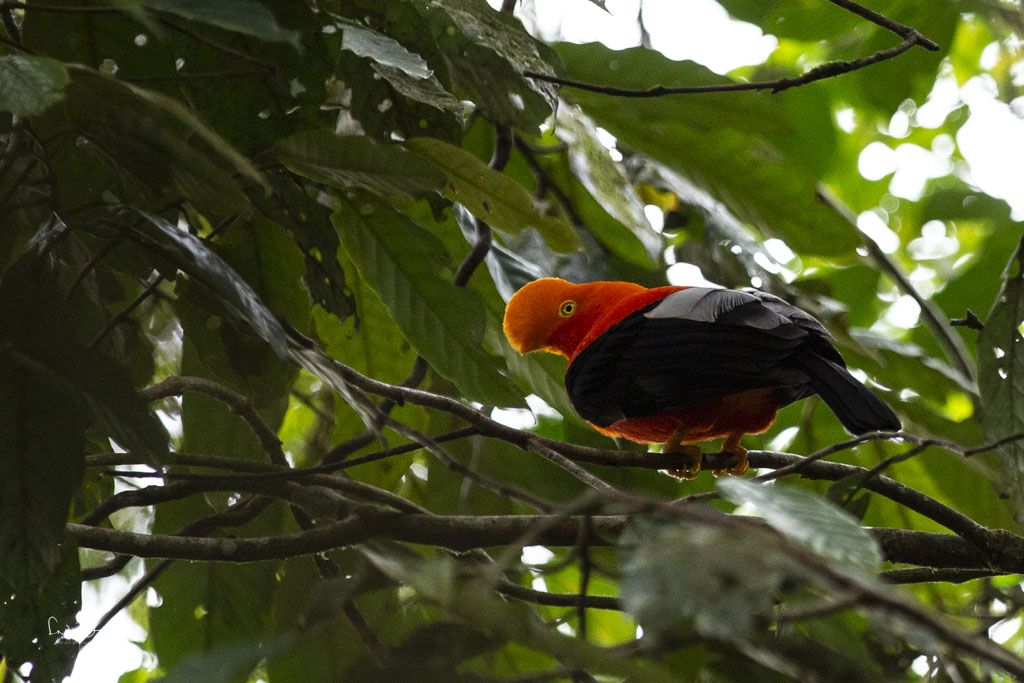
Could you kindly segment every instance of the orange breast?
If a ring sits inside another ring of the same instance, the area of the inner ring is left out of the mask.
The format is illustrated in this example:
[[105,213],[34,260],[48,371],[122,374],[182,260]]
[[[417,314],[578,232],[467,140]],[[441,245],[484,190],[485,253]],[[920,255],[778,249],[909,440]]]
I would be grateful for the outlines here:
[[755,389],[713,400],[691,408],[669,411],[653,416],[623,419],[606,427],[593,426],[606,435],[622,437],[642,443],[663,443],[681,427],[687,427],[690,431],[682,441],[687,442],[705,441],[734,434],[756,434],[766,431],[775,420],[778,407],[778,400],[773,389]]

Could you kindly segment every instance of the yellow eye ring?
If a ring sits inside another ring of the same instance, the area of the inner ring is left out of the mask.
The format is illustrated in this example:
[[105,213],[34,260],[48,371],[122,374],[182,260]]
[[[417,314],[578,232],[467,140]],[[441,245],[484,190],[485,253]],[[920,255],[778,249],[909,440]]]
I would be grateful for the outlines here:
[[565,318],[570,317],[576,311],[577,303],[573,300],[568,300],[561,303],[559,307],[559,315]]

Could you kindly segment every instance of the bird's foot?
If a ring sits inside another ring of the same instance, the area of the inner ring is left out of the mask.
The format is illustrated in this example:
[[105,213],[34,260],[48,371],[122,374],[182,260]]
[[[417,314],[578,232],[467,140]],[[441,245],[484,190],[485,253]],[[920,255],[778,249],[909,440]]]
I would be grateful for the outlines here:
[[669,450],[666,446],[665,453],[680,454],[686,455],[693,459],[693,464],[688,467],[681,469],[672,469],[666,470],[669,475],[680,479],[691,480],[695,479],[701,470],[701,465],[703,457],[703,452],[699,447],[691,445],[676,445]]
[[729,467],[712,470],[712,474],[717,477],[728,475],[738,476],[744,474],[748,469],[747,450],[741,446],[737,445],[732,449],[727,451],[723,450],[722,453],[726,455],[735,455],[738,461],[736,465]]

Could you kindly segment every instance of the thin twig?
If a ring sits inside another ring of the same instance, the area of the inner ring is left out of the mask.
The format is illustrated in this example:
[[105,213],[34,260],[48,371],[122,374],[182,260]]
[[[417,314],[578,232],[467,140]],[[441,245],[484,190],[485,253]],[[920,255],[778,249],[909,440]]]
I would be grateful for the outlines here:
[[283,451],[281,442],[259,414],[251,399],[211,380],[199,377],[181,376],[173,376],[142,391],[143,396],[148,402],[188,392],[196,392],[208,395],[224,403],[248,425],[272,463],[281,466],[288,467],[288,462]]
[[734,82],[685,86],[656,86],[646,89],[634,89],[594,84],[532,71],[524,71],[523,75],[533,79],[610,96],[634,98],[652,98],[674,95],[750,91],[769,91],[774,94],[792,88],[859,70],[871,65],[897,57],[917,44],[930,50],[938,50],[938,45],[915,30],[906,26],[907,32],[898,45],[855,60],[830,62],[814,68],[797,77],[751,82]]
[[858,590],[821,601],[805,605],[799,605],[779,612],[777,619],[779,623],[801,621],[818,618],[856,606],[863,600],[863,596]]
[[887,582],[895,584],[902,584],[936,582],[961,583],[977,579],[1001,575],[1003,573],[994,569],[974,568],[949,568],[913,567],[887,570],[880,573],[879,577]]
[[[925,322],[955,368],[961,373],[967,384],[972,385],[976,382],[976,375],[970,356],[962,339],[950,329],[951,323],[943,311],[931,300],[922,296],[899,267],[879,246],[873,239],[865,237],[863,242],[873,263],[891,278],[901,291],[915,300],[919,305]],[[855,216],[841,201],[823,188],[819,188],[818,193],[819,199],[850,225],[859,231]],[[839,0],[829,0],[835,2]]]
[[588,609],[623,610],[617,598],[606,596],[550,593],[531,589],[513,583],[506,579],[499,581],[496,587],[498,591],[504,595],[535,604],[547,606],[577,608],[582,604]]
[[164,279],[162,275],[157,274],[149,284],[124,309],[110,319],[100,331],[95,336],[90,343],[90,347],[95,347],[110,333],[119,325],[129,319],[133,311],[155,293]]
[[102,14],[121,13],[126,11],[125,9],[111,6],[64,6],[36,3],[29,3],[10,0],[2,0],[0,3],[0,9],[18,9],[43,12],[56,13],[83,14]]

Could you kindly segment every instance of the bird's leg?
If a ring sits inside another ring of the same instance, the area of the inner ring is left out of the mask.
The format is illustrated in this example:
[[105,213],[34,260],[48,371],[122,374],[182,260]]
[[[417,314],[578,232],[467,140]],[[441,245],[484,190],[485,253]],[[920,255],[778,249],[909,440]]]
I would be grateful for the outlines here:
[[721,476],[726,474],[737,475],[742,475],[748,470],[747,451],[740,443],[743,433],[735,433],[729,435],[724,442],[722,446],[722,452],[735,455],[738,461],[736,465],[730,468],[717,469],[712,472],[716,476]]
[[689,427],[681,426],[671,435],[664,445],[663,452],[674,454],[680,453],[690,456],[693,460],[693,465],[684,469],[668,469],[667,473],[675,477],[692,481],[700,473],[703,453],[699,447],[691,445],[683,445],[682,441],[690,431]]

